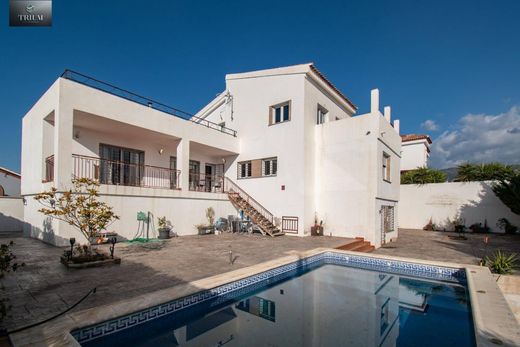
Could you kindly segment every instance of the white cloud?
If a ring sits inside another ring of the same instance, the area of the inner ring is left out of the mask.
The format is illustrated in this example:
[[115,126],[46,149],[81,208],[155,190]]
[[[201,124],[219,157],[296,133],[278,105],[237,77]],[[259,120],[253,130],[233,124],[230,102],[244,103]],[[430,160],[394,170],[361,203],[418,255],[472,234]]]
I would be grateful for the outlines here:
[[439,127],[437,123],[433,120],[427,120],[422,123],[421,122],[421,127],[426,130],[429,131],[435,131],[439,130]]
[[453,167],[463,162],[491,162],[496,161],[511,164],[520,164],[520,106],[514,106],[509,111],[497,115],[469,114],[459,119],[452,129],[442,133],[437,139],[433,140],[431,156],[431,166],[439,168]]

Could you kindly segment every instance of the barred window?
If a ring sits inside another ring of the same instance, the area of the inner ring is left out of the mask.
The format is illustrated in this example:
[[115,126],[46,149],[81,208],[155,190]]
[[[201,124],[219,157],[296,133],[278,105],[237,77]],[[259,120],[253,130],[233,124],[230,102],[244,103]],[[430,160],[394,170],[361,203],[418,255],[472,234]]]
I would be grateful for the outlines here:
[[247,178],[252,176],[252,168],[251,161],[244,161],[246,162],[242,162],[238,163],[238,178]]
[[394,206],[390,206],[384,205],[386,206],[382,206],[382,215],[383,231],[386,233],[394,231]]
[[262,176],[275,176],[277,173],[277,158],[270,158],[268,159],[263,159],[262,162]]

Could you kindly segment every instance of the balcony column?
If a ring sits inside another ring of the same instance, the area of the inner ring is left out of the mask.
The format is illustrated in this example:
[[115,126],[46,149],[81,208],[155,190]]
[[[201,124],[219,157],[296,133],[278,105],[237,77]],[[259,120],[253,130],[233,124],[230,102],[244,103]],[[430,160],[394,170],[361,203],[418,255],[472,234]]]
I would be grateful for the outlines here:
[[190,149],[190,141],[186,139],[182,139],[179,143],[177,147],[177,151],[176,162],[177,170],[180,170],[179,184],[179,188],[185,191],[189,191],[189,171]]
[[64,190],[69,189],[71,184],[73,160],[72,159],[73,133],[73,109],[70,107],[66,107],[60,103],[59,107],[55,110],[54,127],[54,186],[59,190]]

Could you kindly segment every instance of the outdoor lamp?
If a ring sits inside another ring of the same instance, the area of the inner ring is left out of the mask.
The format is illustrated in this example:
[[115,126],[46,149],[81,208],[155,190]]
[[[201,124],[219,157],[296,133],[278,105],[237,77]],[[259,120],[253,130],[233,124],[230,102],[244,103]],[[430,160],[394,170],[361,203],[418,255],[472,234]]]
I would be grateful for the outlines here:
[[72,258],[73,250],[73,245],[74,245],[76,241],[75,238],[74,239],[73,237],[69,239],[70,244],[71,246],[69,259]]
[[111,245],[109,249],[110,249],[110,255],[113,260],[114,256],[115,245],[117,241],[117,237],[112,237],[111,239],[110,237],[109,243],[110,241]]

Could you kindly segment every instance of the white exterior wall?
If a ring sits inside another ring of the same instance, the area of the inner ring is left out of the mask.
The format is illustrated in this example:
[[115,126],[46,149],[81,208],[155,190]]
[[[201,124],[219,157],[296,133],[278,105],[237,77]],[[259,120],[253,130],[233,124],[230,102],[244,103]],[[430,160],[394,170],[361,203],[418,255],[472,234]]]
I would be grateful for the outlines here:
[[[305,175],[304,138],[301,134],[304,130],[304,74],[293,74],[291,75],[238,79],[227,79],[227,88],[233,96],[234,120],[226,123],[233,129],[237,129],[240,142],[240,154],[232,163],[226,175],[236,182],[243,189],[277,217],[285,216],[296,216],[300,217],[299,234],[303,234],[304,225],[301,221],[304,211],[304,201],[306,188]],[[237,162],[264,158],[278,157],[278,168],[276,176],[244,179],[237,179]],[[270,106],[291,100],[291,121],[279,124],[269,125],[269,118]],[[285,190],[280,189],[285,184]]]
[[10,174],[0,171],[0,185],[3,189],[6,196],[12,196],[19,197],[20,195],[21,179]]
[[[25,210],[25,232],[44,241],[60,245],[67,245],[69,237],[80,237],[79,233],[65,223],[51,220],[37,211],[41,207],[33,199],[34,195],[55,186],[61,191],[70,187],[73,168],[72,154],[88,155],[98,157],[99,143],[104,143],[145,150],[145,164],[169,168],[169,155],[181,157],[181,178],[185,178],[185,186],[183,190],[158,189],[102,185],[100,189],[101,198],[108,203],[121,218],[109,228],[126,238],[132,238],[137,231],[136,215],[138,211],[151,211],[156,218],[163,215],[173,223],[175,232],[181,235],[197,233],[194,225],[205,222],[205,211],[207,207],[214,207],[217,217],[237,214],[226,195],[220,194],[189,191],[187,184],[188,161],[192,159],[201,161],[201,173],[205,162],[221,164],[223,156],[237,153],[239,146],[237,138],[108,94],[65,79],[59,78],[23,118],[22,163],[22,193],[27,199]],[[45,158],[54,154],[54,182],[42,183],[45,176]],[[203,152],[204,145],[215,148],[222,156]],[[161,156],[158,151],[161,147],[165,150]],[[185,142],[185,146],[178,145]]]
[[417,141],[408,141],[402,143],[402,153],[401,170],[411,170],[416,169],[422,167],[428,167],[429,152],[428,151],[428,145],[426,140],[419,140]]
[[[317,164],[317,177],[319,197],[318,216],[324,220],[326,234],[332,233],[333,236],[363,237],[378,247],[382,244],[381,221],[381,207],[385,205],[394,206],[397,221],[397,206],[399,199],[399,183],[400,179],[399,160],[399,149],[400,139],[397,133],[379,113],[357,116],[317,126],[316,131],[318,147]],[[382,165],[383,151],[391,156],[391,181],[387,182],[383,180],[382,171]],[[397,225],[395,231],[386,235],[386,242],[397,236]]]
[[506,217],[513,225],[520,226],[520,216],[514,214],[496,197],[491,188],[492,182],[450,182],[419,185],[401,185],[401,192],[399,222],[400,228],[421,229],[431,220],[440,229],[453,230],[453,226],[448,223],[458,217],[463,218],[467,227],[475,223],[484,223],[487,219],[487,224],[493,232],[503,232],[496,225],[498,219]]
[[4,232],[9,231],[22,231],[23,227],[24,215],[23,202],[22,198],[18,197],[10,197],[4,196],[0,198],[0,231]]

